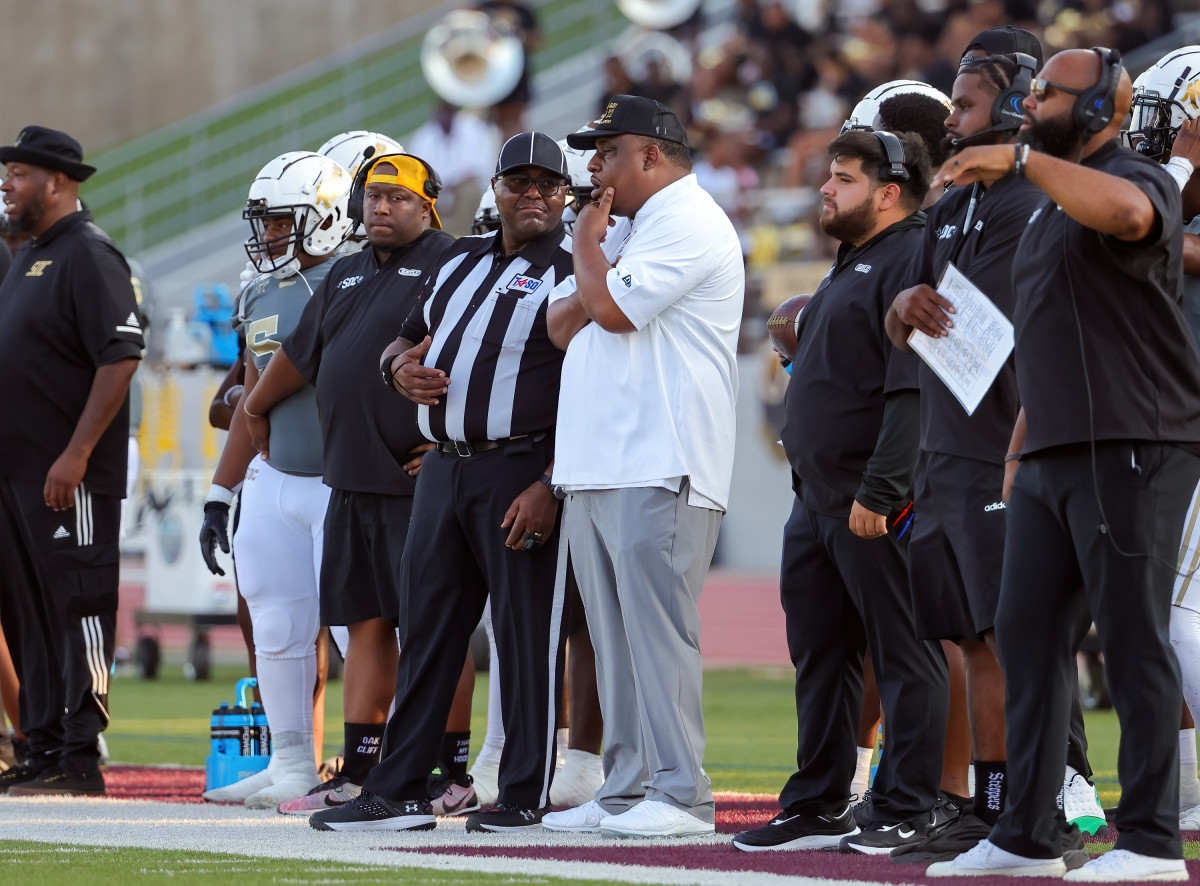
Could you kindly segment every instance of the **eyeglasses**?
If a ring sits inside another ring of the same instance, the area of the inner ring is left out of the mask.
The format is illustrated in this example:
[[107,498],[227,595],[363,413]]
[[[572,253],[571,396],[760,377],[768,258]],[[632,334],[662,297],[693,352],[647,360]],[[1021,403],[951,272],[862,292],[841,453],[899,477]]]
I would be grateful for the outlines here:
[[1039,102],[1045,101],[1047,90],[1052,88],[1073,96],[1080,96],[1085,90],[1072,88],[1041,78],[1036,78],[1031,85],[1031,95]]
[[518,195],[526,193],[530,187],[531,183],[535,185],[539,193],[546,198],[555,197],[568,186],[568,182],[563,179],[549,176],[537,179],[533,179],[527,175],[517,174],[497,175],[498,180],[504,183],[505,187],[511,193]]

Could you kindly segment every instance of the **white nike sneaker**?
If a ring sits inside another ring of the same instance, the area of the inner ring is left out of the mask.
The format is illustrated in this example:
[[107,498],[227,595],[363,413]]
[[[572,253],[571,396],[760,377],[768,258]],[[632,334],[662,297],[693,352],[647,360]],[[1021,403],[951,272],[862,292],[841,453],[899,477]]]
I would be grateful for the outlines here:
[[547,830],[558,832],[589,833],[599,832],[601,823],[612,817],[597,801],[591,800],[577,807],[557,812],[546,813],[542,819],[541,826]]
[[1050,859],[1028,858],[1006,851],[985,839],[951,861],[937,862],[929,866],[926,871],[927,877],[994,876],[1064,877],[1066,866],[1062,858]]
[[1184,859],[1164,859],[1143,855],[1126,850],[1114,849],[1090,861],[1079,868],[1066,873],[1063,880],[1079,882],[1162,881],[1187,882],[1189,877]]
[[599,830],[602,836],[622,838],[675,837],[707,835],[715,833],[715,824],[705,822],[689,812],[661,801],[644,800],[636,806],[618,815],[609,816],[600,823]]

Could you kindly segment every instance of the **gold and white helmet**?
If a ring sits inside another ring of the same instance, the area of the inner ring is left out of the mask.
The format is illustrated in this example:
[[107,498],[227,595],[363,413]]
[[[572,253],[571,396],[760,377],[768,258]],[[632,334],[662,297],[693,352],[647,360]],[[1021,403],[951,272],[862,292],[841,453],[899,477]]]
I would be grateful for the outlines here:
[[1190,45],[1169,52],[1154,65],[1138,77],[1134,85],[1131,122],[1127,135],[1128,142],[1141,154],[1164,163],[1168,159],[1170,148],[1181,125],[1188,120],[1200,117],[1200,45]]

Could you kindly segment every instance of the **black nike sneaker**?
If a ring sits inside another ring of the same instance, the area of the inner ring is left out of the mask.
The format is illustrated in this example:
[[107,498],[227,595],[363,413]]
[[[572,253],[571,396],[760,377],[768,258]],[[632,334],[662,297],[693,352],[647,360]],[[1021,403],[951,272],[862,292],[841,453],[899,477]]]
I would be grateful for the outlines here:
[[847,853],[879,854],[886,855],[896,848],[922,840],[929,830],[932,813],[928,812],[902,822],[873,822],[863,826],[857,834],[846,836],[839,844],[840,851]]
[[992,827],[969,811],[964,811],[958,818],[931,829],[923,839],[902,845],[892,850],[890,854],[892,862],[904,864],[930,864],[942,861],[951,861],[959,855],[971,849],[990,834]]
[[837,849],[845,837],[860,833],[848,804],[838,815],[808,815],[784,810],[763,827],[739,833],[733,839],[733,846],[739,850],[748,851]]

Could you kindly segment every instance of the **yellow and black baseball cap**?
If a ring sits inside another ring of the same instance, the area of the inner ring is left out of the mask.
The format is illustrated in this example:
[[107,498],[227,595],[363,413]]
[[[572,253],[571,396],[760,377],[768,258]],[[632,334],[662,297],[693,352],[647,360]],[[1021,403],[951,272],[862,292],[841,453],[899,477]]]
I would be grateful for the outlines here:
[[441,229],[442,225],[436,210],[436,202],[442,186],[439,176],[428,163],[414,155],[394,153],[383,155],[372,161],[368,161],[364,187],[376,183],[391,184],[403,187],[430,201],[433,227]]

